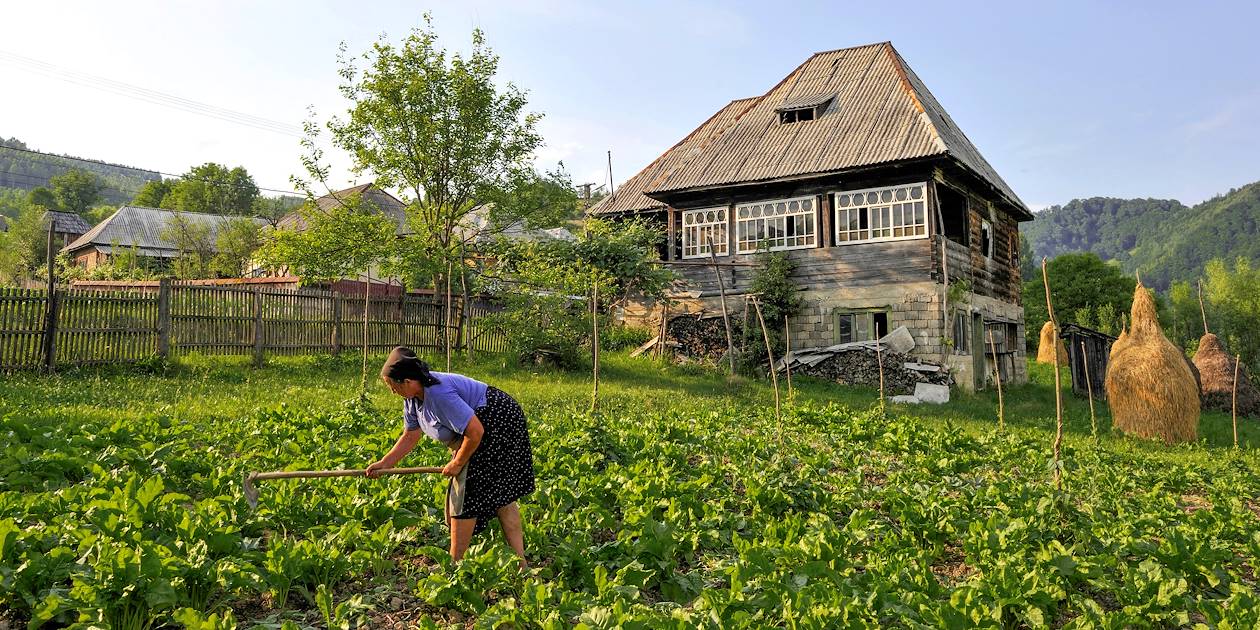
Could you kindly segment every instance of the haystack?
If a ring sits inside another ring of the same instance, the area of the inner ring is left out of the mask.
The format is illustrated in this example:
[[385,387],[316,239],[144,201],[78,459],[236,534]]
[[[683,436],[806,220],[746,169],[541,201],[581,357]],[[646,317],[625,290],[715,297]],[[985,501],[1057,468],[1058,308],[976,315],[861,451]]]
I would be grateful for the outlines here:
[[[1202,336],[1193,360],[1200,374],[1201,384],[1202,403],[1205,408],[1231,413],[1233,404],[1233,397],[1235,366],[1235,358],[1228,353],[1220,340],[1215,334],[1209,333]],[[1239,415],[1260,418],[1260,394],[1251,379],[1246,366],[1242,365],[1238,371],[1237,400]]]
[[1056,337],[1054,326],[1048,320],[1043,326],[1040,333],[1040,338],[1037,356],[1037,362],[1040,363],[1053,365],[1056,361],[1055,350],[1055,344],[1056,340],[1059,351],[1058,360],[1060,365],[1068,365],[1069,361],[1068,353],[1065,345],[1061,338]]
[[1146,438],[1158,438],[1169,444],[1196,439],[1200,412],[1199,394],[1194,375],[1184,354],[1165,337],[1158,322],[1154,300],[1139,281],[1135,291],[1128,334],[1114,344],[1106,376],[1105,385],[1115,426],[1125,433]]

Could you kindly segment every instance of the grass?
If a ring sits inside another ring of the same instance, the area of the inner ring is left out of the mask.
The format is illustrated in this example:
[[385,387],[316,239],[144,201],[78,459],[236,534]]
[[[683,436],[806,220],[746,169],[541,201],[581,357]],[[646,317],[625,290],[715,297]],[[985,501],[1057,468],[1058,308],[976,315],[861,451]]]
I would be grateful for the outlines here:
[[[274,358],[261,368],[251,367],[245,358],[191,356],[171,365],[140,372],[122,368],[75,369],[50,377],[27,373],[8,376],[0,387],[0,412],[22,408],[24,416],[68,423],[86,414],[129,420],[179,418],[194,421],[240,416],[282,405],[319,412],[331,402],[353,398],[359,394],[361,359],[355,356]],[[609,353],[601,357],[601,409],[606,412],[690,404],[697,405],[774,406],[770,382],[726,375],[700,366],[674,366],[649,359],[628,357],[626,353]],[[525,405],[565,406],[578,413],[589,406],[591,374],[544,368],[524,368],[488,354],[471,360],[459,358],[452,369],[493,384],[515,396]],[[1201,417],[1198,442],[1174,447],[1112,434],[1110,413],[1104,400],[1095,402],[1100,443],[1106,448],[1191,461],[1233,446],[1232,423],[1228,414],[1205,412]],[[1029,363],[1030,382],[1004,389],[1007,427],[1014,434],[1053,438],[1055,419],[1052,366]],[[889,405],[890,414],[904,413],[979,435],[996,427],[996,392],[967,393],[956,389],[947,405]],[[835,402],[855,409],[878,404],[877,390],[839,385],[798,375],[794,377],[796,403]],[[1091,441],[1088,401],[1071,395],[1067,373],[1063,373],[1066,444],[1080,446]],[[383,356],[369,358],[368,396],[386,421],[399,413],[400,402],[374,377]],[[1240,417],[1238,426],[1240,447],[1248,450],[1260,444],[1260,421]]]
[[[1006,390],[1007,435],[995,435],[996,395],[955,393],[949,405],[891,406],[885,416],[875,412],[878,393],[797,376],[794,412],[775,422],[770,384],[694,366],[681,367],[612,352],[602,357],[600,413],[589,415],[590,374],[515,366],[491,355],[459,361],[452,368],[500,387],[520,399],[530,417],[540,489],[521,505],[537,569],[522,578],[499,543],[484,541],[457,570],[445,564],[437,479],[266,485],[260,511],[246,510],[238,489],[242,472],[283,467],[361,467],[385,451],[400,423],[400,401],[372,376],[365,405],[342,403],[360,396],[360,359],[356,356],[279,358],[258,369],[239,359],[191,357],[169,366],[71,371],[50,377],[19,373],[0,382],[0,419],[17,445],[0,452],[0,482],[0,539],[17,531],[21,555],[10,559],[0,547],[0,575],[11,568],[39,598],[8,622],[28,619],[66,584],[25,566],[54,546],[76,563],[74,577],[95,595],[81,610],[117,611],[128,580],[105,580],[112,565],[76,550],[80,540],[101,534],[102,549],[121,554],[137,541],[165,554],[214,533],[227,562],[193,567],[218,580],[241,561],[254,581],[225,588],[217,605],[191,604],[203,611],[235,612],[244,624],[292,619],[319,624],[309,593],[326,586],[341,603],[365,595],[362,611],[384,626],[395,599],[412,608],[405,619],[451,616],[456,609],[529,627],[562,607],[564,620],[611,628],[618,618],[656,628],[674,613],[745,627],[790,624],[811,614],[835,624],[842,609],[877,626],[911,614],[928,626],[968,627],[984,619],[1035,626],[1087,620],[1104,610],[1116,628],[1156,614],[1173,626],[1228,611],[1260,610],[1251,598],[1260,544],[1256,422],[1242,421],[1243,451],[1234,452],[1228,416],[1205,414],[1199,442],[1171,447],[1112,434],[1104,403],[1099,405],[1099,444],[1092,442],[1087,402],[1066,394],[1066,493],[1055,492],[1046,466],[1055,422],[1052,370],[1032,365],[1032,382]],[[441,464],[442,447],[426,443],[406,464]],[[177,562],[149,576],[202,575]],[[101,515],[119,513],[119,527]],[[166,624],[168,611],[149,617]]]

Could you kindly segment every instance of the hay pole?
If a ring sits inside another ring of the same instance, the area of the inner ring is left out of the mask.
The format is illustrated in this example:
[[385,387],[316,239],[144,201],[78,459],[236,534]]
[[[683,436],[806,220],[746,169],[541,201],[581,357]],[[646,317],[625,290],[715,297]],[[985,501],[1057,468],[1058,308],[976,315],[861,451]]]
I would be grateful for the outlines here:
[[1201,312],[1201,316],[1204,328],[1204,335],[1209,334],[1209,332],[1204,305],[1202,285],[1202,281],[1201,279],[1197,281],[1198,291],[1198,300]]
[[1056,432],[1052,450],[1055,486],[1058,490],[1062,491],[1062,465],[1060,459],[1061,446],[1063,434],[1063,409],[1061,381],[1061,374],[1058,337],[1059,331],[1053,309],[1048,279],[1047,260],[1044,256],[1041,264],[1049,320],[1053,328],[1056,342],[1054,346],[1055,357],[1054,368],[1055,381],[1054,385],[1056,406]]
[[775,399],[775,411],[780,443],[782,445],[783,435],[782,426],[781,407],[777,375],[774,365],[774,359],[768,333],[759,303],[759,299],[754,296],[750,296],[762,333],[767,352]]
[[1002,385],[1000,374],[1000,367],[997,356],[995,343],[993,338],[992,331],[987,330],[991,352],[994,358],[994,366],[995,380],[998,396],[998,428],[999,432],[1004,432],[1004,403]]
[[1098,439],[1095,410],[1091,379],[1088,364],[1089,359],[1084,340],[1081,343],[1083,370],[1087,386],[1087,393],[1089,401],[1091,425],[1091,435],[1096,443]]
[[1232,420],[1233,432],[1234,448],[1238,449],[1239,445],[1238,441],[1237,422],[1237,388],[1239,376],[1239,371],[1241,355],[1239,354],[1236,356],[1232,394]]
[[[715,256],[712,239],[706,235],[706,241],[709,251],[710,263],[717,278],[720,297],[722,315],[726,338],[729,369],[731,375],[735,374],[735,357],[733,340],[728,313],[726,294],[723,278]],[[791,391],[789,379],[789,392]]]

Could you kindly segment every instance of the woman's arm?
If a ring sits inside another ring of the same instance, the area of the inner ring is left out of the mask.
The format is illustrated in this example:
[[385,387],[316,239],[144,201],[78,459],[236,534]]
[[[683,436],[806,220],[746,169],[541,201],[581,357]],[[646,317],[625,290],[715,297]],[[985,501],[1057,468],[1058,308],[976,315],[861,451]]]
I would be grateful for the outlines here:
[[443,474],[447,476],[455,476],[468,462],[477,449],[484,434],[484,427],[475,414],[470,419],[464,432],[463,439],[459,448],[453,456],[451,460],[443,469]]
[[380,476],[375,471],[394,467],[400,461],[413,449],[423,435],[422,431],[418,429],[404,430],[388,453],[378,461],[368,466],[365,472],[366,476],[373,478]]

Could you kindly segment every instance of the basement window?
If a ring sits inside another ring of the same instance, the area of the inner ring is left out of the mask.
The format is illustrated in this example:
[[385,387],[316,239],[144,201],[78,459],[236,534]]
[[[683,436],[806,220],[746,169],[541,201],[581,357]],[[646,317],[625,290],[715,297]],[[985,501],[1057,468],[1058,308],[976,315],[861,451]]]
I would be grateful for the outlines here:
[[835,343],[847,343],[859,341],[869,341],[878,339],[888,334],[889,316],[888,311],[850,310],[835,310],[833,314],[833,327]]

